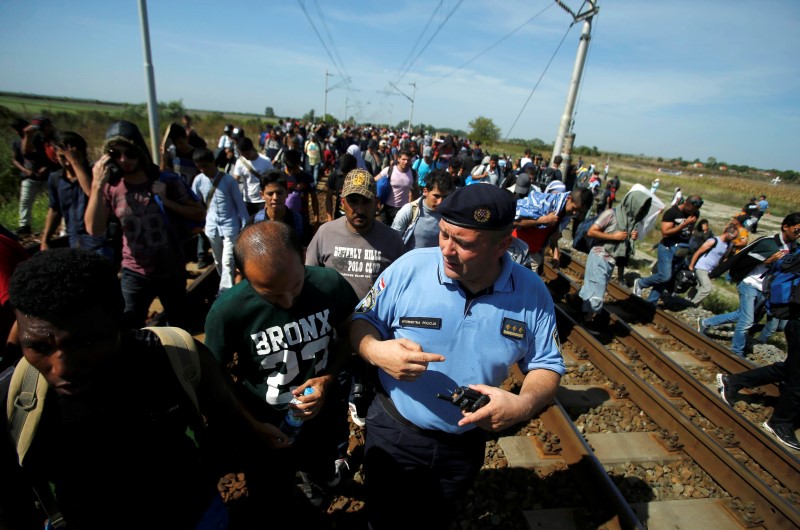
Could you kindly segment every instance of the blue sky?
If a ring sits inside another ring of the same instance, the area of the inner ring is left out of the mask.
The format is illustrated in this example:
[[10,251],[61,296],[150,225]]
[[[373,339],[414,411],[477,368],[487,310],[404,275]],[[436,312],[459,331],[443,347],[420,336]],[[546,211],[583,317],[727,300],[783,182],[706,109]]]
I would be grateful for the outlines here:
[[[301,116],[313,108],[319,116],[324,106],[325,69],[331,88],[349,76],[350,84],[328,90],[327,112],[343,119],[346,110],[361,122],[396,123],[409,117],[411,103],[401,95],[391,95],[390,81],[411,97],[416,82],[413,122],[465,129],[476,116],[490,117],[501,130],[501,137],[553,139],[557,135],[582,27],[552,1],[402,0],[393,2],[304,0],[261,1],[151,0],[148,5],[152,53],[159,101],[182,100],[187,108],[261,113],[270,105],[278,115]],[[720,161],[769,169],[799,169],[795,159],[798,147],[800,66],[797,56],[800,46],[800,3],[796,0],[671,0],[667,1],[599,0],[600,13],[594,18],[591,43],[575,115],[576,143],[616,152]],[[0,37],[0,90],[128,102],[147,100],[137,1],[4,0],[0,5],[4,29]],[[563,0],[575,12],[581,7],[581,0]]]

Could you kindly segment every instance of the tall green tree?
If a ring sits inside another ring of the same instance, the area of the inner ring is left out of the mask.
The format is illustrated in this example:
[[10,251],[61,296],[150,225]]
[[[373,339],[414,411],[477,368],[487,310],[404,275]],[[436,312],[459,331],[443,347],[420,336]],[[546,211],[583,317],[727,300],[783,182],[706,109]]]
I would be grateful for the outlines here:
[[500,136],[500,129],[494,124],[492,119],[480,116],[469,122],[468,127],[469,125],[470,130],[469,136],[471,140],[483,142],[492,141],[497,141]]

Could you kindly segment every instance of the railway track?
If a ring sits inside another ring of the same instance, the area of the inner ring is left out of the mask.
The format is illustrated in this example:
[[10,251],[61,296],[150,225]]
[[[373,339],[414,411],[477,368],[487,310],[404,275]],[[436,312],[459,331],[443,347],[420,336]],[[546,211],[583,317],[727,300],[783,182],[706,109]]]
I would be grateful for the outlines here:
[[[706,528],[800,528],[800,464],[797,458],[747,418],[720,400],[714,386],[714,373],[740,371],[752,366],[668,314],[642,302],[624,287],[611,282],[603,332],[593,335],[576,322],[565,304],[556,303],[558,325],[568,369],[555,403],[530,422],[489,436],[484,467],[460,508],[458,528]],[[328,509],[334,528],[364,528],[363,479],[359,466],[364,431],[351,423],[351,478],[332,495]],[[218,278],[213,267],[195,273],[187,288],[199,327],[195,335],[202,339],[203,312],[212,304]],[[581,264],[574,259],[559,270],[546,268],[543,278],[558,302],[566,292],[574,292],[583,273]],[[503,387],[515,392],[520,387],[523,375],[513,369]],[[765,388],[758,397],[777,396],[776,388]],[[760,416],[768,416],[767,407],[761,407]]]

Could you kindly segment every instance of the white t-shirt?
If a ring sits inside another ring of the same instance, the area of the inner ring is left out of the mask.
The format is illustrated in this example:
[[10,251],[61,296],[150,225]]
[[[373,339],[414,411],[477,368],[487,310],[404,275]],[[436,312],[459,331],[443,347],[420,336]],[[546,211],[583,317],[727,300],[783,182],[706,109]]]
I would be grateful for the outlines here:
[[[238,181],[241,192],[245,203],[264,203],[265,201],[261,195],[260,176],[252,173],[241,157],[236,161],[232,174]],[[249,164],[262,176],[274,168],[270,160],[262,154],[258,154],[257,158],[253,160],[248,160]]]

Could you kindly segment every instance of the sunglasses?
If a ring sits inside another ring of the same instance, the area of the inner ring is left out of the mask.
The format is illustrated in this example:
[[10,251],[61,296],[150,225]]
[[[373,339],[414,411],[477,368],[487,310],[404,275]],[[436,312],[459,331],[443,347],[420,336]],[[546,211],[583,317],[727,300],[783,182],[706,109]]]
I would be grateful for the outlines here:
[[698,208],[703,207],[701,206],[705,203],[704,202],[703,200],[690,200],[689,203]]
[[131,148],[112,148],[108,150],[108,155],[114,160],[118,160],[124,155],[126,159],[137,159],[141,156],[137,149]]

